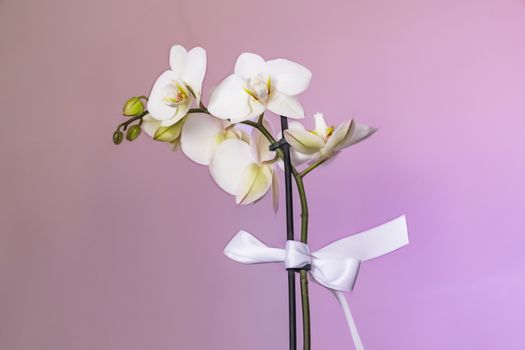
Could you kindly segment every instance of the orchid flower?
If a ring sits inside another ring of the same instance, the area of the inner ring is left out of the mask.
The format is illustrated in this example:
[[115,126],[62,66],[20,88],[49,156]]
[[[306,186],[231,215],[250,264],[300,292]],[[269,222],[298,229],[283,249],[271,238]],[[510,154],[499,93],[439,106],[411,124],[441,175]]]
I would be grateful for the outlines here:
[[237,204],[248,204],[256,201],[262,198],[272,187],[273,203],[274,210],[277,210],[278,202],[278,184],[277,177],[275,173],[275,165],[277,158],[275,152],[269,150],[270,142],[258,131],[254,130],[249,143],[240,139],[229,139],[222,142],[217,149],[212,159],[209,167],[211,175],[219,187],[228,193],[235,196]]
[[188,51],[180,45],[176,45],[171,48],[170,55],[170,62],[171,70],[168,70],[161,74],[154,84],[150,94],[147,107],[149,112],[153,118],[160,121],[162,126],[169,126],[175,124],[185,116],[189,110],[194,100],[199,104],[201,95],[201,90],[206,68],[206,53],[204,49],[199,46]]
[[233,74],[224,79],[215,89],[210,98],[208,109],[210,113],[221,119],[229,119],[235,123],[251,119],[260,115],[267,109],[276,114],[297,119],[304,118],[304,112],[303,108],[295,96],[303,92],[308,86],[312,76],[310,71],[300,64],[284,59],[275,59],[266,61],[258,55],[251,53],[243,53],[238,57]]
[[225,140],[232,139],[239,139],[248,142],[249,138],[247,134],[242,130],[237,129],[234,125],[228,122],[214,117],[204,113],[192,113],[186,117],[187,119],[182,130],[181,143],[182,151],[192,160],[197,163],[204,165],[208,165],[220,144]]
[[335,155],[342,149],[348,147],[365,139],[374,133],[377,129],[358,123],[353,120],[349,120],[342,123],[338,127],[328,126],[322,113],[318,113],[314,115],[315,121],[315,130],[306,130],[304,126],[298,122],[291,124],[289,129],[284,132],[284,137],[294,150],[300,154],[296,156],[298,163],[309,161],[325,160]]
[[161,122],[147,115],[143,118],[142,129],[155,140],[172,144],[175,150],[180,145],[184,154],[193,161],[199,164],[208,165],[216,150],[220,143],[226,139],[237,138],[249,142],[249,136],[245,131],[237,129],[233,125],[226,121],[221,120],[204,113],[193,113],[188,115],[173,125],[165,127],[161,126]]

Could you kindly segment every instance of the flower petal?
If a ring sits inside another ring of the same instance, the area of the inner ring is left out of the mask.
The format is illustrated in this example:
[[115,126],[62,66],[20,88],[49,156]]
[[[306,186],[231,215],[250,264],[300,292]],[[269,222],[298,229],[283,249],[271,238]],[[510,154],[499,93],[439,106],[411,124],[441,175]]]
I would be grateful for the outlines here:
[[217,185],[229,194],[236,195],[238,189],[241,182],[241,178],[245,170],[249,164],[254,163],[254,160],[251,154],[249,144],[239,139],[228,139],[221,143],[217,149],[210,163],[209,168],[211,174]]
[[359,142],[367,138],[377,131],[379,129],[365,125],[352,120],[351,123],[349,135],[342,144],[341,148],[347,147],[354,144]]
[[166,104],[163,100],[166,87],[174,80],[176,80],[176,74],[172,71],[166,71],[160,75],[154,84],[152,89],[150,93],[147,105],[148,111],[152,117],[158,120],[168,120],[174,117],[177,109]]
[[287,117],[296,119],[300,119],[304,118],[304,111],[302,106],[295,97],[286,95],[286,94],[274,90],[271,93],[269,101],[267,103],[267,109],[278,115],[286,116]]
[[[275,158],[275,151],[270,151],[269,146],[270,148],[271,143],[259,130],[253,129],[251,136],[250,146],[252,154],[254,158],[258,163],[265,162],[269,161]],[[263,126],[272,134],[272,128],[269,122],[265,120]]]
[[182,77],[182,74],[186,68],[188,54],[186,50],[183,46],[177,45],[173,45],[170,51],[170,60],[169,58],[171,70],[176,74],[176,81]]
[[152,117],[149,114],[143,117],[142,130],[148,135],[153,138],[156,132],[160,127],[160,121],[157,120]]
[[285,130],[284,134],[285,140],[289,143],[292,148],[301,153],[306,154],[313,154],[319,152],[325,145],[324,141],[318,136],[306,130],[302,129],[295,128],[291,129]]
[[342,148],[342,144],[344,143],[346,138],[349,137],[350,128],[351,124],[351,121],[345,121],[338,126],[328,140],[327,140],[325,148],[323,150],[323,156],[329,157],[335,152]]
[[201,93],[202,89],[202,85],[204,78],[206,70],[207,60],[206,56],[206,52],[203,48],[199,47],[195,47],[188,52],[187,57],[186,65],[184,70],[182,73],[182,78],[183,82],[189,86],[195,94],[197,105],[200,101]]
[[316,161],[320,156],[319,152],[308,154],[301,153],[292,148],[290,151],[292,165],[297,166],[301,165],[308,162],[309,163]]
[[247,52],[241,54],[238,58],[235,65],[234,73],[244,79],[250,79],[248,78],[258,77],[266,80],[268,75],[268,66],[264,59],[260,56],[256,54]]
[[341,123],[336,129],[332,135],[328,140],[326,144],[325,153],[329,156],[332,152],[336,152],[344,148],[354,144],[361,141],[365,139],[374,133],[377,129],[361,124],[356,123],[352,120]]
[[272,170],[273,166],[265,165],[260,165],[251,163],[244,169],[236,194],[236,203],[244,205],[249,204],[259,199],[267,193],[271,186],[272,182]]
[[275,89],[287,95],[293,96],[303,92],[308,86],[312,77],[312,73],[305,67],[299,64],[289,60],[280,58],[268,61],[268,66],[271,82]]
[[187,157],[199,164],[208,165],[221,140],[220,135],[223,131],[223,127],[224,121],[213,117],[203,113],[198,113],[189,115],[182,131],[181,142],[181,146],[182,150]]
[[232,123],[237,123],[255,118],[259,116],[264,112],[266,108],[265,107],[262,103],[250,96],[249,99],[249,104],[250,110],[248,114],[241,118],[231,118]]
[[223,80],[214,90],[211,95],[208,107],[208,111],[215,116],[222,119],[246,120],[251,112],[251,109],[249,100],[251,97],[243,89],[243,80],[238,75],[233,74]]
[[322,113],[317,113],[314,115],[315,123],[315,133],[325,140],[328,135],[328,126],[325,121],[324,116]]
[[165,127],[166,126],[170,126],[178,122],[187,115],[191,105],[192,98],[188,98],[187,102],[185,104],[181,104],[176,107],[175,115],[170,119],[164,120],[161,121],[161,126]]

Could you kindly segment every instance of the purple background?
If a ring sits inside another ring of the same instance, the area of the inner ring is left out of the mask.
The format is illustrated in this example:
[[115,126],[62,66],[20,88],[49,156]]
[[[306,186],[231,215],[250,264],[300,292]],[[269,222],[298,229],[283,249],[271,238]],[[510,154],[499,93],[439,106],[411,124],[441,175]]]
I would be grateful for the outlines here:
[[[239,207],[213,183],[206,169],[146,138],[115,148],[110,140],[124,100],[131,95],[147,93],[156,76],[168,67],[168,47],[176,43],[207,48],[209,64],[206,91],[231,72],[236,58],[242,51],[254,51],[268,58],[281,56],[301,62],[314,72],[310,89],[300,97],[309,117],[321,110],[334,123],[353,117],[381,129],[374,137],[340,155],[336,161],[306,178],[311,207],[311,247],[317,248],[336,239],[406,213],[412,243],[401,251],[365,264],[350,302],[367,349],[522,349],[525,302],[524,210],[525,206],[525,1],[513,0],[248,1],[0,0],[0,103],[1,109],[0,282],[0,348],[5,350],[286,349],[286,277],[280,266],[245,267],[223,257],[222,248],[240,227],[248,230],[276,245],[284,242],[284,212],[274,216],[269,198],[254,206]],[[351,339],[336,301],[325,289],[312,284],[313,349],[350,349]]]

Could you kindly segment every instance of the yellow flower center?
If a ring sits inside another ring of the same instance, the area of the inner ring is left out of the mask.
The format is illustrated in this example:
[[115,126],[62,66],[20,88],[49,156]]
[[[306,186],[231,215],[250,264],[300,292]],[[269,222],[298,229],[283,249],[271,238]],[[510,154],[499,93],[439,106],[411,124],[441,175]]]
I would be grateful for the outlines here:
[[334,131],[334,127],[332,126],[328,127],[327,127],[325,131],[325,135],[319,135],[319,133],[315,130],[311,130],[310,132],[320,137],[326,142],[330,137],[333,133]]
[[187,102],[189,95],[187,89],[181,84],[175,81],[165,87],[164,92],[163,102],[172,107],[175,107],[179,105]]

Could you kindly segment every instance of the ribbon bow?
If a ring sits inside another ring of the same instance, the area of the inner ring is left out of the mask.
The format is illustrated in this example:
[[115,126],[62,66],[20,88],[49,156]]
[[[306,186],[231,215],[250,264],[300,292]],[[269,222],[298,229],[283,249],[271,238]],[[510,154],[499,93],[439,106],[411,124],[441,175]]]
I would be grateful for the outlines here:
[[310,266],[309,275],[316,282],[332,291],[343,309],[356,349],[360,350],[364,349],[346,299],[343,292],[352,290],[358,274],[360,263],[386,254],[404,246],[409,243],[405,216],[403,215],[384,224],[339,240],[324,247],[314,253],[310,253],[309,247],[304,243],[296,241],[287,241],[285,249],[269,247],[246,231],[239,231],[224,249],[224,254],[231,259],[244,264],[250,264],[284,262],[286,269],[300,269]]

